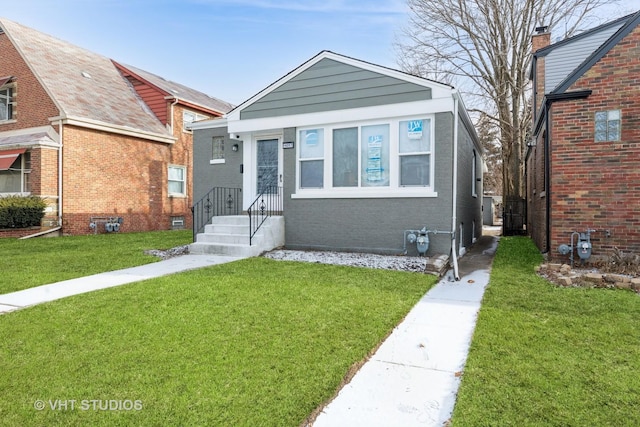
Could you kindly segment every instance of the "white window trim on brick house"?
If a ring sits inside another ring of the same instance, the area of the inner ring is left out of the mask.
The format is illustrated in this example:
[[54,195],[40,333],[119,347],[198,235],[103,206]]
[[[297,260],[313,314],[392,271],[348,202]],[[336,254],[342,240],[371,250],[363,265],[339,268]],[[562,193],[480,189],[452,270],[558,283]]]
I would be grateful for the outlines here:
[[6,84],[0,88],[0,124],[10,123],[14,123],[16,121],[13,118],[15,114],[15,89],[13,84]]
[[[180,165],[168,165],[168,193],[169,197],[187,197],[187,167]],[[182,188],[181,187],[181,192],[172,191],[171,183],[180,183]],[[175,175],[172,179],[172,171],[181,171],[182,178],[176,177]]]

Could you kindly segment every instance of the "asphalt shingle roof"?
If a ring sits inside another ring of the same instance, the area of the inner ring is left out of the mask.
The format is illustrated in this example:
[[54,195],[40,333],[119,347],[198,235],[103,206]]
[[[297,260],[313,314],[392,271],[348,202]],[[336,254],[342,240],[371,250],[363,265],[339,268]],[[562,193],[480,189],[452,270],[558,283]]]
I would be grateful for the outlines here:
[[[168,135],[169,131],[153,114],[137,95],[109,58],[74,45],[4,18],[0,18],[0,26],[9,37],[60,109],[64,117],[91,120],[157,134]],[[170,82],[145,71],[131,67],[133,71],[150,80],[159,87],[184,93],[179,98],[223,113],[231,109],[231,105],[179,84]]]
[[225,114],[235,107],[234,105],[175,82],[167,80],[162,77],[138,68],[127,64],[121,64],[126,68],[169,94],[187,102],[200,106]]

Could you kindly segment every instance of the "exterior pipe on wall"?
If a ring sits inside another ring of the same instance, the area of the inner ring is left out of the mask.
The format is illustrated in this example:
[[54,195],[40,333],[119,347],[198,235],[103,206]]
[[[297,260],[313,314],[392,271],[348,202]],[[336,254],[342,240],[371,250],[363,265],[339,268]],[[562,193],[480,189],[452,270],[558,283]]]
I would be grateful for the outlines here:
[[456,236],[455,231],[457,228],[457,187],[458,163],[457,159],[458,151],[458,111],[459,95],[455,88],[452,95],[454,99],[454,114],[453,145],[453,174],[452,205],[452,224],[451,228],[452,232],[451,249],[451,254],[455,280],[460,280],[456,250]]
[[62,228],[63,222],[63,123],[62,119],[58,122],[59,130],[59,136],[58,163],[58,226]]

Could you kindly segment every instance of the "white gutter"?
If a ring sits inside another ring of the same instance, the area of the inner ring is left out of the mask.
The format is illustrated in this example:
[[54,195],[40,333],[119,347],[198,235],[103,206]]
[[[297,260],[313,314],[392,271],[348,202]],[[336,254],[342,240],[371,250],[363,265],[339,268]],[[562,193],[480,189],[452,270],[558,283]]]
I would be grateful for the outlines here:
[[177,138],[172,135],[169,135],[146,131],[140,130],[118,125],[115,125],[90,119],[66,116],[59,118],[63,124],[71,125],[113,133],[141,138],[169,144],[175,143]]
[[454,88],[452,95],[454,99],[454,118],[453,141],[453,175],[452,202],[452,224],[451,228],[452,232],[451,249],[453,267],[455,280],[460,280],[457,258],[456,249],[457,214],[457,188],[458,166],[458,124],[459,118],[458,114],[459,102],[459,95]]

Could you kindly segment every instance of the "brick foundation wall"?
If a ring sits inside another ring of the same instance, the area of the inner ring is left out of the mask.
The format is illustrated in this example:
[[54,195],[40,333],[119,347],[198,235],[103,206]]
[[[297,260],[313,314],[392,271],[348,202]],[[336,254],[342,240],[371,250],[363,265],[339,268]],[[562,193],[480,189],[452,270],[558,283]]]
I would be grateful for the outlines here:
[[[598,230],[592,234],[593,255],[604,255],[616,247],[626,252],[640,253],[640,86],[637,81],[640,74],[640,29],[636,28],[571,87],[569,91],[590,89],[594,92],[587,99],[554,103],[552,108],[553,126],[551,145],[551,200],[552,204],[551,239],[551,253],[557,258],[557,245],[569,244],[571,231],[585,232],[587,228]],[[621,141],[594,142],[594,113],[609,110],[621,110]]]

